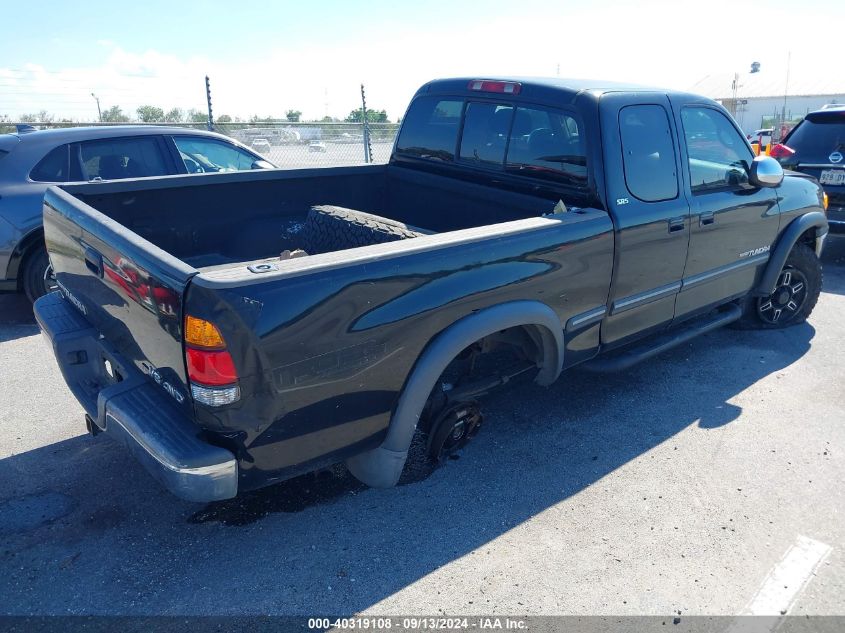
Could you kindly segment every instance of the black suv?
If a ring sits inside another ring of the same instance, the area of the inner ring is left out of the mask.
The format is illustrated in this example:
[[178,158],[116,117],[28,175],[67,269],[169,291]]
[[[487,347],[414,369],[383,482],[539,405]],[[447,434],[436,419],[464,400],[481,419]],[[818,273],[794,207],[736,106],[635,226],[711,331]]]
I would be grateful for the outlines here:
[[845,104],[827,107],[808,114],[785,138],[782,143],[773,147],[771,153],[785,168],[810,174],[819,180],[829,198],[828,219],[831,232],[845,233]]

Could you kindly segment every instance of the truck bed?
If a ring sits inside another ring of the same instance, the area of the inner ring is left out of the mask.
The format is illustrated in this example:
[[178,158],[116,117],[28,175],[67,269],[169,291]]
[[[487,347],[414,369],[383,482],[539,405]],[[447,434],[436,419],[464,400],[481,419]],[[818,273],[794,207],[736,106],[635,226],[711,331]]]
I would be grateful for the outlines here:
[[423,172],[385,165],[314,170],[252,172],[195,178],[173,177],[115,184],[107,183],[66,188],[77,198],[168,253],[199,270],[263,262],[277,258],[284,251],[304,250],[309,256],[325,250],[310,248],[308,217],[313,206],[330,205],[351,209],[410,226],[422,233],[441,233],[539,216],[552,212],[556,200],[506,191]]

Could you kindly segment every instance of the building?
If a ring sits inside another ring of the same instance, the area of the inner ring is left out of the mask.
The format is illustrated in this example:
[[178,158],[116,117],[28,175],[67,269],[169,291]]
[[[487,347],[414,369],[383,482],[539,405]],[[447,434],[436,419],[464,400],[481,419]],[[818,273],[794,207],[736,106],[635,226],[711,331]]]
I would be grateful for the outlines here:
[[[784,122],[789,127],[809,112],[831,103],[845,103],[845,73],[832,73],[824,79],[805,79],[800,76],[791,76],[787,87],[786,77],[762,72],[709,75],[690,87],[688,91],[711,98],[721,103],[733,116],[747,135],[763,127],[779,127]],[[775,138],[779,138],[779,129],[775,130]]]

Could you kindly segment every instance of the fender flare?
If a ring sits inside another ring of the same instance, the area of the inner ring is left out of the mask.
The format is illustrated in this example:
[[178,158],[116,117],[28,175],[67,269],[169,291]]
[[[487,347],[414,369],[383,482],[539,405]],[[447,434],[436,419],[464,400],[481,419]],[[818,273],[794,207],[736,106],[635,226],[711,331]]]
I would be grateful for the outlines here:
[[39,245],[44,243],[44,233],[43,226],[39,225],[21,236],[10,255],[5,273],[7,279],[17,279],[20,273],[20,266]]
[[789,255],[800,236],[808,230],[816,227],[816,249],[817,255],[819,250],[819,241],[823,241],[828,231],[827,217],[821,211],[814,211],[805,214],[793,220],[782,233],[770,257],[765,270],[755,289],[755,294],[765,297],[774,291],[780,273],[784,266]]
[[538,301],[524,300],[504,303],[480,310],[460,319],[434,337],[419,357],[406,381],[391,419],[386,438],[379,447],[349,458],[345,463],[355,477],[371,487],[392,487],[397,483],[405,463],[412,438],[425,404],[438,379],[447,366],[463,349],[483,337],[508,328],[520,326],[535,328],[534,337],[542,347],[543,354],[536,382],[544,386],[553,383],[562,371],[564,354],[563,326],[558,316],[549,306]]

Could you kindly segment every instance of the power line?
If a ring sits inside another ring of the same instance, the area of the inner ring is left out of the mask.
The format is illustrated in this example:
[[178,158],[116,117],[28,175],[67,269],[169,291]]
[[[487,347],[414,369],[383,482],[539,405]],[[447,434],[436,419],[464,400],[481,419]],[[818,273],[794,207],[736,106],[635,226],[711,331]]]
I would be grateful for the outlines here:
[[[102,68],[83,68],[69,69],[58,71],[51,71],[39,69],[17,69],[4,67],[0,67],[0,77],[7,73],[15,73],[33,75],[64,75],[77,73],[80,74],[88,74],[94,71],[102,71]],[[155,78],[147,74],[140,73],[122,72],[112,69],[106,68],[106,72],[110,72],[122,77],[126,77],[146,79]],[[186,73],[183,77],[189,77],[192,73]]]

